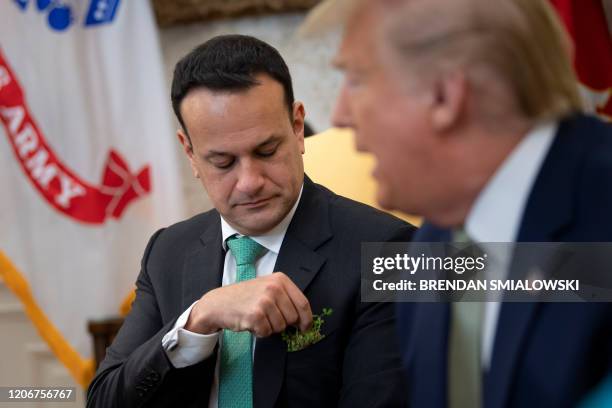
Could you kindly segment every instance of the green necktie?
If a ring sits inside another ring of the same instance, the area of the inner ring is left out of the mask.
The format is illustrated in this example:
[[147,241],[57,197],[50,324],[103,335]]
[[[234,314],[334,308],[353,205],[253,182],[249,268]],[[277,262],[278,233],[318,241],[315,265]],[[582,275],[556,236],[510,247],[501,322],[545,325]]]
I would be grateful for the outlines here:
[[[218,408],[249,408],[253,407],[252,372],[252,335],[248,332],[235,332],[228,330],[223,330],[223,340],[221,348],[219,379],[219,389]],[[265,248],[247,236],[238,237],[234,236],[227,239],[227,245],[234,256],[237,264],[236,277],[236,282],[245,281],[256,277],[255,261],[265,253]]]
[[[462,302],[451,302],[451,321],[449,345],[449,408],[481,408],[482,383],[481,360],[480,356],[483,314],[483,302]],[[475,244],[463,230],[456,230],[453,236],[453,242],[459,244]]]

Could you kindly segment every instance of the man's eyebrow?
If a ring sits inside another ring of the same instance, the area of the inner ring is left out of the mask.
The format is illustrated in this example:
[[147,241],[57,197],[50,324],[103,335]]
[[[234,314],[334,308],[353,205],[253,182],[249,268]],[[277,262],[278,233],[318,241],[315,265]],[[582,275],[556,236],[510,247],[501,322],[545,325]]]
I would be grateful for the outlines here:
[[226,152],[218,151],[211,150],[206,154],[202,157],[206,160],[209,160],[216,157],[223,157],[232,156],[231,154]]
[[265,140],[257,145],[255,148],[256,149],[272,144],[281,140],[282,140],[282,137],[279,135],[274,134],[272,135],[271,135]]
[[[254,150],[258,149],[282,140],[282,136],[274,134],[271,135],[265,140],[255,146]],[[213,158],[220,157],[229,157],[234,155],[230,153],[222,151],[211,150],[202,157],[206,160],[209,160]]]

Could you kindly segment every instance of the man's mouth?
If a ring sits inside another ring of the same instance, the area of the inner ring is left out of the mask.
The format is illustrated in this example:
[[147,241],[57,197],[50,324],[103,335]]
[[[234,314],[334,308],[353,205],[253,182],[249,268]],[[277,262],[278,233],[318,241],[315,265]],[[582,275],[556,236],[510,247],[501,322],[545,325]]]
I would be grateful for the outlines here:
[[237,206],[245,208],[256,208],[267,204],[271,199],[271,196],[270,198],[260,199],[261,200],[256,200],[245,202],[243,202],[237,205]]

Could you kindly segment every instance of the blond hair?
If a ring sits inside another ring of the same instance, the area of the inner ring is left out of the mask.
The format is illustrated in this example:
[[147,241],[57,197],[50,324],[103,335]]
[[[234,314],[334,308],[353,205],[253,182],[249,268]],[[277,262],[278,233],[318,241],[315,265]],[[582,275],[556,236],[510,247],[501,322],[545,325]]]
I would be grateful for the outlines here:
[[[435,75],[436,71],[450,67],[462,66],[472,81],[487,78],[475,86],[486,94],[492,79],[502,84],[513,96],[512,107],[523,117],[534,122],[560,118],[583,109],[577,81],[572,67],[570,42],[556,14],[546,0],[406,0],[403,8],[392,13],[389,35],[392,46],[412,62],[422,60],[420,64],[425,75]],[[483,100],[481,104],[490,107],[497,101]]]

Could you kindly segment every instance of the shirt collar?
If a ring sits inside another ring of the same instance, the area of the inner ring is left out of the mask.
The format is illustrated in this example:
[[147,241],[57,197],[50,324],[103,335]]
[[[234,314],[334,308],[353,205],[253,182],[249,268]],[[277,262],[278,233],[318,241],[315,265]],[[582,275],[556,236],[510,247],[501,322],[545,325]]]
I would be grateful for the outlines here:
[[[288,227],[294,215],[301,198],[303,190],[303,184],[302,186],[297,199],[290,211],[287,214],[273,229],[264,234],[256,236],[249,236],[255,241],[264,247],[269,251],[278,254]],[[227,252],[226,239],[234,235],[243,236],[235,229],[221,216],[222,244],[224,250]]]
[[559,122],[549,122],[538,126],[531,130],[505,160],[478,196],[466,219],[465,228],[470,237],[477,242],[511,242],[515,241],[525,206],[533,185],[556,134]]

